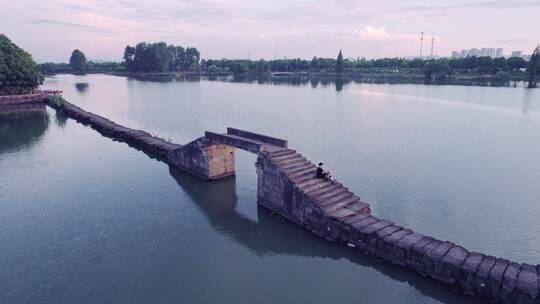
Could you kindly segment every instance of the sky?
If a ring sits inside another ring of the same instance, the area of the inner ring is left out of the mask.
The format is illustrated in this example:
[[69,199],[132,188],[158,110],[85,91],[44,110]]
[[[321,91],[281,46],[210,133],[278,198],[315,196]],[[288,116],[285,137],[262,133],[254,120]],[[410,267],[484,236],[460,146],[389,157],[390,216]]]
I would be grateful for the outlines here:
[[32,54],[38,62],[67,62],[73,49],[78,48],[91,60],[121,60],[125,46],[142,41],[152,42],[161,41],[177,45],[198,47],[202,58],[249,58],[254,59],[335,57],[341,48],[345,58],[405,57],[418,55],[420,48],[420,32],[425,32],[424,53],[429,55],[432,37],[434,37],[434,55],[449,56],[452,50],[487,47],[504,48],[505,55],[517,49],[530,54],[540,40],[540,0],[439,0],[379,0],[375,1],[355,0],[324,1],[320,0],[275,0],[269,1],[245,0],[2,0],[0,11],[0,33],[6,34],[12,41]]

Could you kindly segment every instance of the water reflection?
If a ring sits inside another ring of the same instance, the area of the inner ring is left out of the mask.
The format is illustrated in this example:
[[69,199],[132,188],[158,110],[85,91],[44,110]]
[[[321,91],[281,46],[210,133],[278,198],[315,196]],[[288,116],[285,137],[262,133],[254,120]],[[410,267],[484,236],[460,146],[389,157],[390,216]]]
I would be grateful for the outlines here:
[[75,87],[78,92],[82,94],[83,93],[84,93],[88,90],[89,84],[87,83],[75,83]]
[[452,292],[444,285],[430,279],[422,277],[415,273],[406,269],[364,256],[354,250],[338,244],[333,244],[325,241],[289,222],[275,218],[269,211],[262,207],[258,207],[257,214],[257,221],[248,218],[234,210],[237,203],[236,186],[236,181],[234,177],[214,182],[208,182],[197,179],[176,168],[169,167],[169,173],[183,190],[191,197],[203,214],[217,231],[231,237],[239,244],[260,256],[269,255],[292,255],[306,257],[320,257],[335,260],[345,259],[363,267],[368,267],[396,281],[406,283],[417,290],[422,294],[445,303],[476,303],[473,299]]
[[11,152],[29,148],[37,142],[39,141],[49,126],[49,117],[44,105],[32,105],[4,110],[0,111],[0,153]]
[[523,82],[507,81],[495,81],[478,79],[474,80],[466,79],[448,79],[426,83],[423,77],[419,77],[414,75],[365,75],[361,74],[349,75],[305,74],[301,74],[289,76],[276,76],[264,75],[260,76],[238,75],[189,75],[167,74],[147,74],[143,75],[130,75],[128,79],[165,83],[177,81],[180,82],[194,82],[202,80],[231,82],[236,83],[251,83],[280,85],[299,86],[309,85],[313,88],[320,86],[325,87],[333,84],[337,93],[343,90],[344,86],[350,83],[383,84],[417,84],[440,85],[479,86],[488,87],[524,87],[527,85]]
[[63,128],[64,128],[69,117],[61,111],[55,111],[55,122],[58,127]]

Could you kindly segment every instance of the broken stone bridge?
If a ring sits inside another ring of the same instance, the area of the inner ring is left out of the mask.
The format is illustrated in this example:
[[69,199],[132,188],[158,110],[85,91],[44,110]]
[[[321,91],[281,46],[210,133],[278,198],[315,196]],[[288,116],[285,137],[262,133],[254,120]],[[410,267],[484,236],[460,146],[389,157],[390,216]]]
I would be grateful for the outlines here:
[[201,137],[185,145],[174,144],[140,130],[134,130],[117,124],[105,118],[85,111],[67,102],[61,107],[45,99],[49,105],[65,115],[93,128],[103,135],[128,144],[154,157],[204,180],[215,180],[235,175],[235,149],[242,149],[256,154],[257,188],[258,204],[330,241],[340,243],[356,249],[360,252],[410,269],[448,285],[453,289],[464,294],[479,297],[500,303],[540,303],[540,266],[514,262],[506,259],[470,251],[452,242],[440,240],[417,232],[390,221],[373,216],[370,207],[341,183],[332,183],[315,177],[316,166],[295,150],[289,149],[286,140],[232,128],[228,128],[226,133],[207,132]]

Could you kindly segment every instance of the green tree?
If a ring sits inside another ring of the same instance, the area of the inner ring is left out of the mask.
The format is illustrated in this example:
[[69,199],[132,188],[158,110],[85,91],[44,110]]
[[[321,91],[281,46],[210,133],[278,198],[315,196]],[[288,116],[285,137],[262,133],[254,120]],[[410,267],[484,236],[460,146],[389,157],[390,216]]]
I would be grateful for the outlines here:
[[540,74],[540,46],[537,46],[534,51],[528,64],[527,69],[527,73],[529,81],[529,88],[536,87],[537,78]]
[[424,69],[425,81],[428,83],[435,79],[436,80],[443,80],[447,78],[451,73],[451,70],[446,60],[440,60],[436,61],[427,62],[425,66],[424,65]]
[[507,59],[507,64],[509,69],[512,71],[527,67],[527,63],[523,58],[519,57],[511,57]]
[[133,71],[135,68],[134,60],[135,54],[135,48],[128,45],[125,49],[124,52],[123,58],[126,66],[126,69],[129,71]]
[[336,73],[340,74],[343,73],[344,65],[343,60],[343,56],[341,51],[340,49],[338,56],[337,55],[336,66]]
[[164,72],[169,71],[192,70],[197,69],[200,58],[200,52],[195,48],[189,47],[185,49],[181,46],[168,45],[164,42],[150,43],[140,42],[133,47],[128,45],[125,49],[123,58],[127,71],[132,72]]
[[81,51],[77,49],[75,49],[72,53],[69,62],[71,68],[73,72],[78,73],[84,73],[86,72],[87,62],[85,54]]
[[11,41],[8,37],[0,33],[0,95],[23,94],[30,93],[42,83],[43,79],[37,65],[33,60],[31,55],[13,43]]

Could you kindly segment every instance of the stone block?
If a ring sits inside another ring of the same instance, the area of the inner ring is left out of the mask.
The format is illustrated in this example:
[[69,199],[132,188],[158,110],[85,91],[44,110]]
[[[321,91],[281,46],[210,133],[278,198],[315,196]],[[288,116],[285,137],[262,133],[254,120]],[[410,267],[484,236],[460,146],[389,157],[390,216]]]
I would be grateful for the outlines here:
[[436,248],[440,246],[443,242],[439,240],[435,240],[430,243],[421,249],[418,253],[418,258],[417,263],[414,268],[419,272],[425,275],[427,275],[427,267],[430,263],[431,259],[430,260],[429,254]]
[[396,243],[403,238],[413,233],[413,231],[409,229],[405,229],[401,226],[393,225],[394,226],[387,227],[390,233],[382,238],[378,238],[376,250],[378,251],[375,254],[384,259],[389,261],[393,261],[393,248]]
[[269,144],[285,148],[287,147],[287,141],[285,140],[256,133],[238,129],[229,127],[227,129],[227,133],[233,135],[247,138]]
[[516,290],[517,280],[520,268],[520,265],[514,262],[510,262],[505,272],[503,277],[502,286],[499,293],[499,297],[502,302],[513,302],[517,296]]
[[442,270],[439,262],[448,252],[454,245],[452,242],[445,241],[441,243],[441,244],[426,255],[425,263],[426,269],[432,277],[438,277],[437,274]]
[[462,265],[469,255],[469,252],[464,248],[460,246],[453,246],[440,260],[436,265],[435,270],[436,271],[434,275],[439,279],[448,284],[453,284],[457,282],[460,273],[460,269]]
[[379,219],[372,216],[370,216],[360,221],[353,223],[352,226],[358,231],[365,227],[380,221]]
[[369,240],[371,234],[378,231],[390,226],[394,224],[393,223],[389,221],[383,220],[376,222],[363,228],[358,231],[358,246],[363,248],[361,249],[363,249],[367,246],[372,246],[372,244],[368,244],[368,238]]
[[375,232],[368,237],[365,242],[366,252],[377,256],[382,257],[381,249],[385,246],[381,241],[386,237],[403,229],[403,227],[396,225],[391,225]]
[[430,243],[436,241],[431,237],[426,237],[421,240],[421,241],[414,245],[413,246],[410,250],[410,254],[407,263],[410,267],[416,269],[420,267],[421,267],[423,250],[425,246],[429,245]]
[[484,259],[486,255],[479,253],[471,253],[466,259],[463,263],[460,268],[459,283],[464,293],[469,295],[473,295],[476,293],[475,286],[475,282],[476,274],[478,270],[480,265]]
[[539,293],[539,287],[538,274],[535,267],[531,265],[523,263],[520,268],[517,280],[516,288],[517,296],[517,303],[534,303],[540,299],[538,299]]
[[425,236],[414,232],[411,234],[406,236],[397,242],[394,246],[392,250],[392,261],[397,264],[406,265],[408,259],[410,258],[411,254],[412,247],[420,242]]
[[475,294],[487,297],[492,297],[489,287],[489,276],[491,268],[494,266],[497,259],[492,256],[486,256],[483,260],[478,269],[476,273],[474,278],[474,282]]
[[509,264],[509,260],[498,258],[500,259],[497,259],[493,267],[491,268],[489,278],[489,287],[494,298],[498,297],[503,280],[503,276]]

